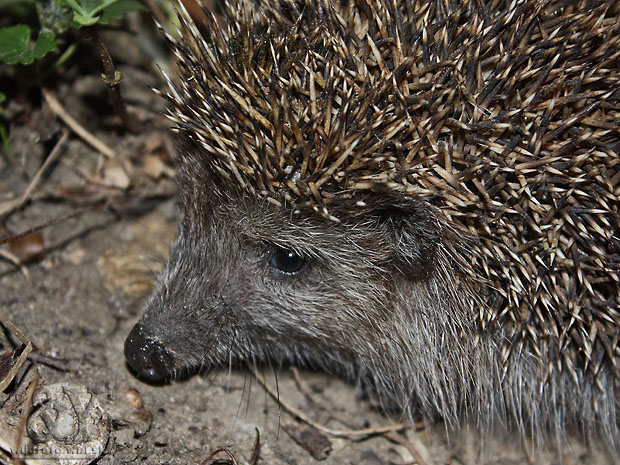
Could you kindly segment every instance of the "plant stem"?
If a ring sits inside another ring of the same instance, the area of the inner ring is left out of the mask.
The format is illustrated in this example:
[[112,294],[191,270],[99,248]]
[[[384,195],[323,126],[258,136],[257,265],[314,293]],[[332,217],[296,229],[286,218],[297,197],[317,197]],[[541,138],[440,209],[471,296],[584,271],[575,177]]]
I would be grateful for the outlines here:
[[57,70],[61,68],[64,64],[74,53],[77,49],[77,43],[72,43],[63,53],[58,60],[57,59],[53,66],[55,70]]
[[124,125],[130,132],[138,132],[136,121],[130,117],[126,110],[121,94],[120,87],[120,83],[122,79],[120,72],[116,71],[114,65],[112,58],[100,37],[95,27],[81,28],[82,35],[93,44],[103,64],[104,72],[102,79],[108,86],[111,101],[116,113],[119,117]]

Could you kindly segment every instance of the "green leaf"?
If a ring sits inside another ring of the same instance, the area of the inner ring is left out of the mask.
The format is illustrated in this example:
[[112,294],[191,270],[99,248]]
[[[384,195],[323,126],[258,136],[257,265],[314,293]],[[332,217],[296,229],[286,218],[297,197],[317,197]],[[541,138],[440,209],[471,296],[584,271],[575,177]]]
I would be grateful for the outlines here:
[[34,47],[33,52],[34,58],[39,59],[46,55],[47,53],[55,50],[57,46],[54,33],[48,30],[46,31],[41,31],[38,36]]
[[100,14],[103,9],[116,1],[117,0],[61,0],[66,4],[70,6],[73,10],[73,19],[77,28],[84,26],[91,26],[97,23],[100,18]]
[[73,18],[76,23],[81,27],[82,26],[91,26],[97,23],[99,19],[99,17],[95,15],[93,16],[86,15],[86,16],[81,14],[76,11],[75,10]]
[[34,44],[31,44],[31,31],[29,27],[24,25],[18,25],[10,27],[0,28],[0,60],[4,61],[11,65],[17,63],[26,64],[30,64],[36,59],[40,59],[49,52],[56,49],[55,35],[50,31],[42,31],[37,38]]
[[2,102],[6,101],[6,95],[4,93],[0,92],[0,103],[4,103]]
[[114,4],[104,9],[101,17],[99,23],[106,25],[112,20],[117,19],[123,18],[126,14],[137,11],[146,11],[146,8],[139,1],[135,0],[117,0]]

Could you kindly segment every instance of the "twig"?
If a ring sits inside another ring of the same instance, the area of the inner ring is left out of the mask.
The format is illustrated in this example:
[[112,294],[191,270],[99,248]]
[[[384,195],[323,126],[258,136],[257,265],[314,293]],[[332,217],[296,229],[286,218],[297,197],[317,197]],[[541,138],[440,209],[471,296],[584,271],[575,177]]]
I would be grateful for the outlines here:
[[109,158],[115,158],[116,156],[114,151],[104,143],[93,135],[81,125],[72,117],[67,113],[58,101],[50,92],[43,88],[42,90],[43,95],[47,103],[55,114],[59,117],[78,135],[86,142],[105,156]]
[[296,367],[292,366],[290,369],[298,389],[310,400],[314,401],[313,396],[311,391],[308,387],[303,381],[300,376],[299,371]]
[[32,281],[31,276],[27,268],[21,262],[19,258],[7,250],[0,249],[0,257],[4,258],[12,263],[17,267],[18,267],[29,283],[33,282]]
[[26,236],[33,233],[38,232],[46,228],[54,225],[77,216],[79,216],[91,210],[99,209],[106,205],[105,203],[97,203],[85,208],[70,213],[62,217],[54,219],[45,223],[36,226],[21,233],[13,235],[0,239],[0,245],[2,245],[9,242]]
[[32,343],[31,341],[16,325],[6,318],[4,314],[0,312],[0,323],[5,327],[13,334],[24,344]]
[[17,374],[19,370],[23,365],[33,349],[33,344],[30,342],[28,342],[15,363],[11,368],[6,376],[0,380],[0,392],[4,392],[4,391],[11,383]]
[[0,313],[0,323],[18,338],[25,346],[25,347],[18,359],[9,372],[4,378],[0,380],[0,392],[4,391],[15,377],[18,371],[25,362],[28,356],[34,348],[34,346],[30,339],[15,325],[4,316],[4,314]]
[[359,439],[362,437],[400,431],[412,426],[408,424],[402,424],[389,425],[381,427],[360,429],[358,430],[337,430],[329,428],[309,418],[298,409],[288,404],[280,398],[276,392],[268,385],[264,379],[251,365],[249,368],[252,374],[263,387],[281,406],[285,410],[305,423],[326,434],[336,437],[342,437]]
[[38,185],[43,175],[48,168],[55,160],[60,152],[60,149],[67,139],[69,134],[65,128],[61,137],[54,147],[45,161],[34,177],[24,193],[21,200],[23,204],[29,197],[33,191]]
[[56,159],[61,151],[59,149],[63,146],[67,139],[69,134],[67,130],[63,130],[63,134],[56,144],[43,164],[39,169],[24,192],[20,198],[6,202],[0,206],[0,218],[11,212],[18,209],[26,203],[40,182],[43,175],[49,167]]
[[21,443],[25,433],[26,423],[32,407],[32,398],[39,381],[39,376],[38,372],[35,372],[35,376],[28,387],[26,401],[21,413],[15,446],[14,465],[24,464],[20,457]]
[[120,88],[120,83],[122,79],[121,73],[116,70],[111,56],[108,51],[105,45],[101,39],[95,27],[90,27],[81,29],[81,34],[93,45],[102,63],[104,70],[102,77],[103,82],[108,86],[109,96],[115,111],[121,120],[126,129],[132,132],[137,132],[137,125],[134,119],[130,118],[123,101]]
[[416,447],[409,441],[403,438],[399,435],[394,432],[390,432],[385,434],[384,436],[394,442],[403,446],[410,452],[414,459],[417,465],[427,465],[426,461],[422,457]]

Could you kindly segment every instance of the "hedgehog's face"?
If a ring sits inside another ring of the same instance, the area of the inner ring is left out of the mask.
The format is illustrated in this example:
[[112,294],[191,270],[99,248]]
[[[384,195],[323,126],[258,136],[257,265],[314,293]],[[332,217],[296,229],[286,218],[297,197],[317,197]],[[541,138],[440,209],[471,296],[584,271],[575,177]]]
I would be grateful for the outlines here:
[[[368,365],[369,352],[386,350],[397,322],[393,321],[401,281],[424,288],[433,275],[437,233],[426,206],[420,205],[410,208],[406,213],[401,209],[380,209],[337,223],[317,216],[298,218],[283,208],[245,198],[218,199],[217,206],[194,211],[188,208],[170,259],[143,316],[126,340],[125,353],[129,364],[143,377],[153,380],[164,378],[180,368],[203,365],[219,365],[237,361],[301,362],[352,373],[360,365]],[[424,298],[421,291],[420,303],[412,300],[410,312],[420,312]]]

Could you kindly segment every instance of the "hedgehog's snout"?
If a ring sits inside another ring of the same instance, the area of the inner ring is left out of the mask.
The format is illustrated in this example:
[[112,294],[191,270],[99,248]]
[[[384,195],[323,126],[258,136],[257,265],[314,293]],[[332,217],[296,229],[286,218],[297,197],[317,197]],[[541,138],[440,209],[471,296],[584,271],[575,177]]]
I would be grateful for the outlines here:
[[174,366],[174,357],[160,342],[146,334],[142,325],[136,324],[125,341],[124,352],[126,360],[132,369],[141,377],[149,381],[158,381],[162,380],[170,375]]

